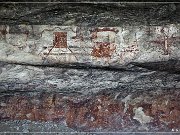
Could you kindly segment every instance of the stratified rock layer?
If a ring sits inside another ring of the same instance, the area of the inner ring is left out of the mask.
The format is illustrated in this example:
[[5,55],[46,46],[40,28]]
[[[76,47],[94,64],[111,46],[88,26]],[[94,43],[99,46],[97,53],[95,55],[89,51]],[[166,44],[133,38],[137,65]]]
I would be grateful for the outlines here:
[[[180,90],[180,19],[180,3],[113,3],[83,2],[80,0],[73,0],[74,2],[81,1],[81,3],[57,3],[56,1],[51,3],[2,3],[0,6],[0,111],[0,126],[3,131],[37,131],[37,127],[32,127],[39,124],[42,131],[57,131],[76,131],[113,132],[137,132],[142,131],[175,132],[179,132],[180,128],[180,98],[179,94]],[[56,125],[56,129],[51,130],[52,124]],[[19,126],[23,123],[23,129]],[[65,128],[61,130],[60,125]]]
[[180,98],[179,89],[168,89],[170,90],[156,91],[157,92],[152,91],[140,93],[137,92],[130,95],[126,95],[126,97],[123,97],[120,92],[118,93],[105,92],[94,95],[84,97],[80,96],[75,97],[75,95],[66,95],[55,93],[45,93],[33,95],[29,94],[19,94],[12,96],[8,96],[1,97],[1,107],[0,109],[1,119],[12,120],[20,120],[43,121],[53,121],[57,123],[65,122],[68,127],[75,129],[79,131],[180,131],[180,104],[179,100]]

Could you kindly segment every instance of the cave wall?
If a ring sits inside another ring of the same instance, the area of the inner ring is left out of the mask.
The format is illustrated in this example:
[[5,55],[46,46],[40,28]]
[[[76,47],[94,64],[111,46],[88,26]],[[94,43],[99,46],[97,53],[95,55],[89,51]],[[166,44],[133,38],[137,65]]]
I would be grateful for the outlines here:
[[167,3],[143,3],[111,2],[107,0],[99,2],[95,1],[91,2],[78,0],[75,0],[71,3],[66,1],[62,3],[55,1],[42,3],[33,1],[31,2],[23,1],[22,3],[16,2],[11,3],[5,2],[0,5],[0,115],[0,127],[2,132],[67,132],[67,134],[74,132],[80,134],[79,132],[94,132],[94,134],[105,133],[113,133],[118,132],[119,134],[133,132],[141,133],[146,132],[175,132],[179,133],[180,127],[180,110],[179,106],[180,92],[180,18],[180,6],[177,2]]
[[[18,63],[24,63],[37,65],[60,64],[62,63],[67,64],[72,64],[76,63],[88,65],[99,66],[114,66],[119,67],[123,65],[127,64],[131,62],[149,62],[166,61],[170,59],[180,59],[179,47],[180,37],[179,25],[170,24],[165,26],[135,26],[113,27],[88,27],[66,26],[40,25],[16,25],[10,26],[2,25],[1,28],[1,61],[6,61]],[[63,31],[66,35],[62,35]],[[59,38],[58,36],[58,32],[60,33]]]

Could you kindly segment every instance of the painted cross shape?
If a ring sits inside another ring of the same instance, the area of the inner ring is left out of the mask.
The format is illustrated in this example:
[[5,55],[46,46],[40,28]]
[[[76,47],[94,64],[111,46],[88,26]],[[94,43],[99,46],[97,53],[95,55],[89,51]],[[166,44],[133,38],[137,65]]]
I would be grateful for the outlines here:
[[163,48],[164,54],[165,55],[169,55],[170,53],[170,48],[176,40],[178,38],[180,38],[176,36],[177,31],[178,32],[176,28],[176,26],[175,28],[172,24],[171,27],[166,26],[168,27],[154,27],[156,28],[155,31],[155,33],[158,35],[155,37],[158,37],[154,40],[150,41],[150,43],[156,44]]

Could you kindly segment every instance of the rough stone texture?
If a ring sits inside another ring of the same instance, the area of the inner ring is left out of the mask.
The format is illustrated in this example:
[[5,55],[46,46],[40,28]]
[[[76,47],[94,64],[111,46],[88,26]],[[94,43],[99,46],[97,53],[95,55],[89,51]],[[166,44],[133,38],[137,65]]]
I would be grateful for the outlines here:
[[179,115],[180,111],[179,104],[179,89],[167,89],[169,90],[155,91],[147,91],[132,93],[129,96],[127,92],[122,93],[127,96],[123,97],[120,92],[104,92],[89,96],[84,96],[66,95],[55,93],[46,93],[36,94],[32,93],[24,94],[17,94],[12,96],[1,97],[1,110],[0,108],[1,119],[21,120],[42,121],[53,121],[56,123],[65,123],[69,127],[79,131],[175,131],[179,131],[180,127],[180,119]]
[[8,25],[1,26],[1,40],[0,44],[1,50],[0,52],[1,56],[0,60],[9,62],[18,63],[23,63],[35,65],[42,65],[65,64],[83,64],[89,66],[103,66],[120,67],[127,64],[131,62],[149,62],[166,61],[170,59],[175,59],[175,60],[180,58],[179,46],[180,38],[180,25],[171,24],[164,26],[135,26],[113,27],[87,27],[65,26],[39,25],[20,25],[6,26]]
[[180,22],[179,17],[180,5],[177,3],[122,3],[89,3],[75,0],[76,3],[2,3],[0,6],[0,94],[0,124],[1,132],[68,132],[78,132],[82,131],[101,133],[120,132],[177,132],[179,135],[180,125],[180,99],[179,95],[180,89]]
[[[20,65],[1,63],[2,66],[1,71],[1,105],[0,112],[1,120],[20,120],[43,121],[52,121],[55,123],[61,124],[65,123],[70,128],[72,128],[77,131],[105,132],[124,131],[142,131],[172,131],[179,132],[179,93],[180,83],[179,69],[175,72],[169,72],[172,70],[165,67],[164,71],[155,70],[151,70],[141,67],[130,65],[123,69],[87,69],[79,69],[51,67],[40,67]],[[165,63],[161,63],[160,67]],[[35,131],[32,128],[31,131]]]
[[164,69],[164,71],[159,71],[157,66],[162,67],[165,65],[156,65],[157,71],[149,70],[148,69],[132,65],[128,65],[125,69],[110,69],[106,68],[94,69],[90,68],[84,69],[73,69],[65,67],[66,68],[50,67],[39,67],[19,65],[3,63],[1,63],[0,86],[2,92],[7,90],[12,91],[50,91],[65,92],[70,93],[72,92],[86,94],[92,93],[96,93],[101,90],[112,89],[119,91],[123,87],[122,91],[124,90],[137,91],[135,90],[151,89],[176,88],[180,88],[179,67],[179,63],[173,65],[178,69],[172,73],[170,69]]
[[123,25],[163,25],[171,23],[180,23],[179,16],[179,12],[180,8],[179,3],[138,3],[98,3],[99,2],[90,3],[80,0],[81,3],[56,3],[56,0],[52,3],[15,3],[9,4],[11,3],[5,3],[1,4],[0,23],[3,24],[12,24],[10,25],[19,24],[43,24],[50,25],[48,24],[65,26],[69,25],[88,26],[103,26],[110,27],[115,26],[115,27]]

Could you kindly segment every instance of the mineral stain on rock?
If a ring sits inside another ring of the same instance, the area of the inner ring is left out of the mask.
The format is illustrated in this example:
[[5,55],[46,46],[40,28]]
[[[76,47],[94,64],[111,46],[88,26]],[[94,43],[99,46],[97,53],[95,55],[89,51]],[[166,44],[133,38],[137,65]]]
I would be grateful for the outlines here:
[[41,131],[53,132],[57,131],[77,132],[81,131],[84,132],[105,133],[116,132],[120,133],[139,132],[179,132],[180,128],[180,46],[179,47],[180,39],[180,4],[175,2],[167,3],[132,3],[110,2],[107,0],[97,2],[74,0],[71,2],[64,2],[50,1],[43,3],[32,1],[28,3],[24,0],[25,3],[0,3],[0,98],[0,127],[2,131],[9,131],[33,132],[38,130],[36,125],[40,124]]
[[[61,94],[44,93],[39,95],[39,94],[33,96],[27,95],[19,95],[6,97],[2,97],[0,112],[1,114],[1,119],[10,120],[20,120],[43,121],[53,121],[57,123],[65,122],[68,127],[81,131],[98,131],[99,128],[102,131],[113,131],[117,130],[120,131],[124,131],[124,129],[130,128],[134,131],[140,131],[143,129],[140,127],[147,127],[142,130],[148,130],[152,131],[154,127],[157,131],[170,131],[173,129],[180,130],[180,120],[179,95],[177,95],[178,90],[171,90],[170,89],[171,93],[160,93],[157,95],[150,96],[144,93],[140,96],[134,95],[132,99],[130,99],[128,107],[119,99],[114,99],[114,94],[108,94],[104,93],[103,95],[99,94],[95,96],[91,96],[86,99],[80,99],[70,96],[64,96]],[[126,112],[124,112],[124,107],[127,107]],[[135,129],[136,126],[140,129]]]

